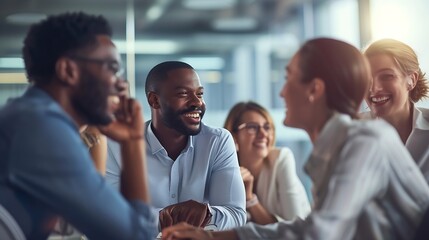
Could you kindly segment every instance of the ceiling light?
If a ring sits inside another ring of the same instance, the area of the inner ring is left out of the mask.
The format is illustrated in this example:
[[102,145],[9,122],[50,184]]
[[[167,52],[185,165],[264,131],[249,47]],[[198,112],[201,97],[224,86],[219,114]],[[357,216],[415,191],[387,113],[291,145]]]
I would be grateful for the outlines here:
[[8,58],[0,58],[0,68],[13,69],[23,69],[24,67],[24,63],[22,58],[18,58],[10,57]]
[[198,71],[198,74],[200,78],[204,83],[208,83],[215,84],[220,83],[222,79],[222,73],[219,71],[208,70],[210,71],[203,70],[205,71]]
[[197,70],[219,70],[223,69],[225,64],[223,59],[219,57],[185,57],[180,59],[180,61],[187,63]]
[[148,10],[146,14],[147,17],[149,21],[153,21],[157,19],[162,15],[163,11],[164,10],[160,7],[156,5],[154,6],[149,9]]
[[212,22],[212,26],[215,30],[222,31],[245,31],[252,30],[256,28],[258,23],[257,22],[254,18],[246,17],[241,17],[237,18],[223,18],[217,19]]
[[13,24],[22,25],[31,25],[31,24],[39,22],[44,19],[48,17],[47,16],[46,14],[32,13],[18,13],[9,15],[6,17],[6,21]]
[[[134,44],[135,53],[138,54],[172,54],[177,52],[179,48],[178,44],[176,42],[165,40],[137,40]],[[126,46],[127,42],[123,40],[114,40],[114,42],[118,49],[120,53],[124,53],[128,52]]]
[[28,84],[27,78],[25,73],[0,73],[0,84]]
[[197,10],[215,10],[228,8],[232,7],[236,4],[237,0],[185,0],[184,2],[183,0],[183,5],[187,8]]

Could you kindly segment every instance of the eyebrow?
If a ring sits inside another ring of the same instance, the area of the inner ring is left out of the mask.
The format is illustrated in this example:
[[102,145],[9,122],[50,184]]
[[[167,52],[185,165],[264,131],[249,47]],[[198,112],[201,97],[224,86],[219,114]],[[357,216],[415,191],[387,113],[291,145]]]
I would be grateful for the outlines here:
[[384,68],[380,69],[376,72],[377,74],[381,72],[388,71],[396,72],[393,70],[395,69],[389,68]]
[[[178,86],[174,88],[176,89],[175,90],[185,89],[188,90],[190,89],[193,90],[193,88],[182,86]],[[198,90],[204,90],[204,86],[203,88],[202,86],[197,89]]]

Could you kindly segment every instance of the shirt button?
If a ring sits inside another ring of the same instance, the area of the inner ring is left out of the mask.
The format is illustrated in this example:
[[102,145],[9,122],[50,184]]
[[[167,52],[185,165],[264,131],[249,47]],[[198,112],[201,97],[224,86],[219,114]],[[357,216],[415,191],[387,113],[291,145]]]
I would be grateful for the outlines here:
[[171,197],[174,198],[177,196],[174,194],[172,194]]

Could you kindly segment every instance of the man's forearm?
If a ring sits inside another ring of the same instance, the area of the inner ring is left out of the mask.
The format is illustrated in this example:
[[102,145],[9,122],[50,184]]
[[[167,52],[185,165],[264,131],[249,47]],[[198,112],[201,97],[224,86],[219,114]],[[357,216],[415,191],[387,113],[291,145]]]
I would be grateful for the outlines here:
[[235,206],[214,206],[210,205],[211,211],[213,215],[209,225],[214,224],[218,230],[230,229],[233,228],[237,227],[242,226],[246,223],[246,211],[243,209],[239,207]]
[[121,177],[121,191],[124,196],[125,197],[130,200],[141,200],[147,203],[150,201],[147,180],[147,171],[145,157],[145,144],[143,139],[137,139],[126,141],[121,143],[122,168]]

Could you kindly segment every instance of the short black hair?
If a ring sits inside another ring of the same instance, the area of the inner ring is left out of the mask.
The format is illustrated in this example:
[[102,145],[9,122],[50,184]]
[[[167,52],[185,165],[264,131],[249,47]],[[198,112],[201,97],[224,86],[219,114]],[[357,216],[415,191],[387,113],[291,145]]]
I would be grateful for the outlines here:
[[194,70],[194,68],[190,65],[184,62],[178,61],[166,61],[158,64],[150,70],[147,76],[145,86],[145,91],[146,95],[151,91],[157,91],[160,82],[161,82],[167,78],[167,76],[168,72],[172,70],[185,68],[186,69],[190,69]]
[[81,12],[65,13],[57,15],[53,15],[42,21],[31,26],[27,35],[24,41],[24,45],[22,51],[26,69],[28,80],[37,84],[45,84],[50,82],[55,72],[55,65],[57,60],[64,55],[72,52],[95,44],[97,35],[105,35],[112,36],[112,31],[110,26],[106,19],[102,16],[91,15]]

